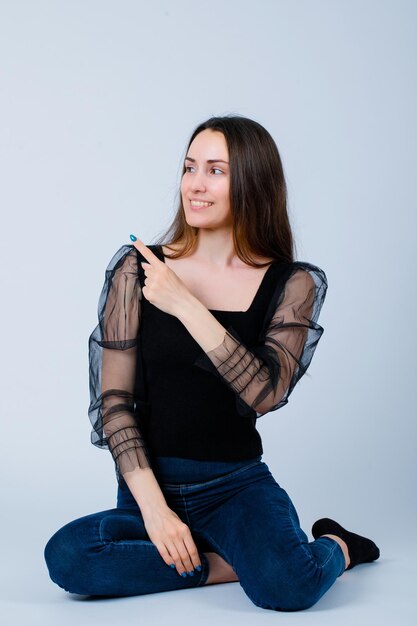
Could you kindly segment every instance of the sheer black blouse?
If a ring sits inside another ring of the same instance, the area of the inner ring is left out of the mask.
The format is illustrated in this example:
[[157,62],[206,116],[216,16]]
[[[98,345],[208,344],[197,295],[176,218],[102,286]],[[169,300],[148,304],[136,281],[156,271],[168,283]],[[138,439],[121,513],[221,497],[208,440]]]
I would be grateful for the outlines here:
[[[117,251],[108,264],[98,306],[98,324],[89,337],[89,365],[90,403],[88,413],[92,425],[91,440],[94,445],[111,450],[117,477],[138,467],[152,467],[153,455],[225,461],[250,458],[262,453],[262,444],[256,425],[256,419],[285,405],[294,387],[307,370],[324,329],[317,322],[327,292],[327,279],[323,270],[310,263],[298,261],[289,264],[274,262],[268,268],[248,311],[210,311],[225,328],[224,340],[214,349],[205,353],[177,318],[158,309],[143,297],[144,272],[140,263],[147,261],[132,244],[125,244]],[[150,249],[164,262],[162,246],[148,245]]]

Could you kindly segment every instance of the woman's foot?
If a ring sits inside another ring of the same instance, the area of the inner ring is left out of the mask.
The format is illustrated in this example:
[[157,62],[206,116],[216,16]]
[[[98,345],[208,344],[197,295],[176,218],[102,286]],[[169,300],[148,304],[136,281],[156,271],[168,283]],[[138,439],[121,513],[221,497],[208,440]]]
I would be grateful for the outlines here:
[[335,535],[343,540],[346,544],[350,561],[345,569],[351,569],[361,563],[365,563],[374,561],[378,559],[380,555],[380,550],[372,540],[349,531],[348,531],[335,521],[329,518],[321,518],[314,523],[312,527],[312,535],[316,539],[324,535]]
[[209,564],[209,575],[205,583],[206,584],[210,584],[230,582],[234,582],[239,580],[234,570],[221,556],[214,552],[207,552],[204,553],[208,560]]

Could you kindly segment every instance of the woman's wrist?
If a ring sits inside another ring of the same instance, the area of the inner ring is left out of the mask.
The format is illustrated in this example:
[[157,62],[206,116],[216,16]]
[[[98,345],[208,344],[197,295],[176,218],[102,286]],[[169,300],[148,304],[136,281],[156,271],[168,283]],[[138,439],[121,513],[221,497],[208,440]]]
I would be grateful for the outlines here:
[[163,493],[151,468],[136,468],[134,471],[125,473],[123,477],[127,485],[144,516],[156,509],[162,509],[169,508],[167,504]]

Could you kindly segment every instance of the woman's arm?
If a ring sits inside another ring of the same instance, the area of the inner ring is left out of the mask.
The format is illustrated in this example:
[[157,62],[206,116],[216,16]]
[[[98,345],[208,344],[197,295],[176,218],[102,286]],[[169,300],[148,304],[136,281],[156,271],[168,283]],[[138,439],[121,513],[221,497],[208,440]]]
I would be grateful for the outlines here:
[[275,301],[272,317],[257,344],[249,348],[241,340],[233,327],[224,328],[211,313],[194,297],[187,298],[177,316],[204,351],[196,360],[194,365],[218,376],[237,395],[237,407],[240,414],[248,415],[256,411],[257,417],[281,407],[288,402],[288,397],[297,382],[305,373],[311,361],[318,342],[324,330],[317,322],[327,289],[327,280],[324,271],[310,263],[294,262],[294,269],[282,288],[274,295]]
[[161,510],[168,507],[166,500],[152,469],[149,467],[147,468],[137,468],[130,472],[126,472],[123,477],[128,487],[139,507],[145,520],[150,513],[157,510]]
[[253,417],[254,410],[260,416],[283,406],[295,385],[307,370],[318,342],[324,330],[317,321],[327,291],[327,279],[323,270],[313,264],[297,261],[284,266],[266,314],[256,345],[248,348],[231,325],[225,329],[211,313],[189,290],[176,274],[141,241],[135,237],[135,246],[146,260],[142,265],[147,279],[144,295],[152,304],[168,314],[175,315],[184,325],[203,350],[193,364],[219,377],[236,395],[237,410],[241,415]]
[[141,312],[142,292],[139,279],[137,250],[132,246],[126,245],[121,248],[112,259],[106,271],[106,277],[99,303],[99,323],[89,339],[90,383],[91,404],[88,413],[93,426],[92,442],[100,447],[110,449],[116,466],[118,481],[122,475],[141,512],[146,530],[150,539],[167,565],[174,564],[180,576],[201,565],[197,548],[188,527],[168,505],[151,467],[150,458],[141,430],[139,408],[136,412],[135,384]]
[[134,394],[139,330],[140,326],[142,293],[139,279],[137,251],[131,246],[126,245],[121,247],[113,257],[106,270],[105,281],[99,301],[98,312],[99,323],[89,338],[90,400],[89,415],[93,428],[91,437],[93,444],[110,450],[115,463],[118,479],[127,472],[151,466],[150,459],[140,427],[140,415],[136,415]]

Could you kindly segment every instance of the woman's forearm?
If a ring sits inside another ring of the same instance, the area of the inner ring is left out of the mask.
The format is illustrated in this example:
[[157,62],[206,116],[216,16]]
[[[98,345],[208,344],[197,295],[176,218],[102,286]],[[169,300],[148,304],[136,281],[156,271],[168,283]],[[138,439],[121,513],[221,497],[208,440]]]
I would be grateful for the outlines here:
[[124,473],[123,477],[127,485],[139,507],[144,518],[150,511],[160,508],[167,508],[168,506],[163,493],[156,478],[154,473],[150,467],[141,468],[137,467],[134,471]]
[[186,328],[195,341],[200,345],[204,352],[208,352],[216,348],[221,345],[225,337],[226,329],[200,301],[195,297],[190,295],[189,297],[181,302],[181,306],[176,314],[178,318]]

